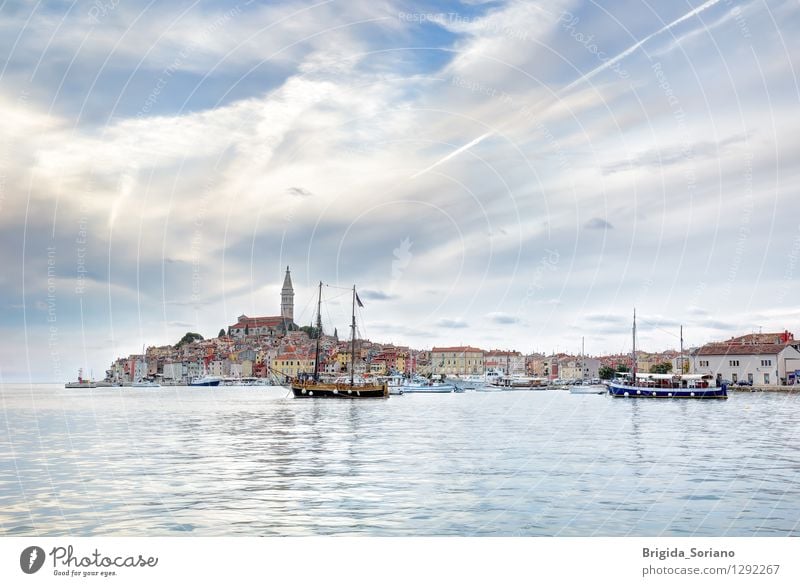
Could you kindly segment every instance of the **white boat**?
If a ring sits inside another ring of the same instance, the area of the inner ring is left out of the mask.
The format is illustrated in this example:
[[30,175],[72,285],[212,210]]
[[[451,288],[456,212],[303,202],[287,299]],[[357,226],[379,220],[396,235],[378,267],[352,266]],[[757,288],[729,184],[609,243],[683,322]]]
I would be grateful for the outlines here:
[[206,375],[193,379],[189,384],[189,386],[219,386],[222,379],[219,377]]
[[142,387],[147,388],[160,388],[161,385],[153,381],[143,380],[138,380],[140,381],[133,382],[131,386],[133,387],[142,388]]
[[503,373],[494,369],[490,368],[482,375],[465,375],[461,376],[457,375],[453,379],[456,386],[462,389],[471,390],[477,390],[493,383],[504,376]]
[[462,390],[456,385],[440,381],[430,380],[423,377],[415,377],[411,379],[406,379],[397,375],[388,378],[389,389],[389,393],[396,395],[410,393],[446,393],[459,392]]
[[530,377],[518,375],[504,376],[498,378],[491,385],[506,390],[543,390],[547,388],[548,384],[547,379],[538,377]]
[[608,393],[608,389],[605,385],[597,384],[590,384],[586,385],[575,385],[570,387],[569,392],[572,394],[604,394]]

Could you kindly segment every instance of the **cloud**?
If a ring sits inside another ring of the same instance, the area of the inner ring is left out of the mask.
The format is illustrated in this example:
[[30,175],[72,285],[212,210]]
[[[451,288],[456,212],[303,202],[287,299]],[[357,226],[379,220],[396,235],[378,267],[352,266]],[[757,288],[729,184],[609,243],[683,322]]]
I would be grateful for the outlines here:
[[365,289],[360,291],[360,297],[367,299],[378,300],[386,300],[395,299],[399,296],[387,293],[383,291],[377,290]]
[[502,312],[491,312],[487,313],[485,317],[494,323],[503,325],[506,324],[514,324],[522,322],[519,317]]
[[453,319],[449,318],[439,318],[435,323],[436,326],[441,328],[456,329],[460,329],[469,327],[467,322],[462,319],[458,318]]
[[287,193],[291,195],[303,197],[306,197],[314,195],[310,191],[301,187],[291,187],[287,189]]
[[584,228],[592,230],[601,230],[614,229],[613,225],[604,219],[597,217],[591,219],[584,224]]
[[699,159],[717,159],[726,152],[730,152],[730,146],[746,143],[749,138],[748,133],[736,133],[716,142],[704,141],[695,142],[691,144],[680,146],[668,145],[655,149],[650,149],[640,153],[628,160],[612,162],[603,166],[602,170],[605,175],[644,168],[662,169],[670,166],[684,164],[693,164]]

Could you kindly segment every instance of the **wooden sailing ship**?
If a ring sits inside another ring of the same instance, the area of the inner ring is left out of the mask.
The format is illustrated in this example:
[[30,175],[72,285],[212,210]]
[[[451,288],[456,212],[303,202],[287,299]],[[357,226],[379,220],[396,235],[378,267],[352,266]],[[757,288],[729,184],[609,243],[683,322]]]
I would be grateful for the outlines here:
[[355,379],[355,368],[356,306],[363,307],[354,286],[352,292],[352,312],[350,366],[349,380],[339,380],[327,382],[321,380],[319,364],[320,358],[320,341],[322,334],[321,307],[322,295],[322,282],[319,282],[319,289],[317,319],[316,345],[313,375],[307,375],[296,378],[291,382],[291,389],[295,398],[337,398],[352,399],[375,398],[388,398],[389,394],[388,384],[384,383],[379,384]]

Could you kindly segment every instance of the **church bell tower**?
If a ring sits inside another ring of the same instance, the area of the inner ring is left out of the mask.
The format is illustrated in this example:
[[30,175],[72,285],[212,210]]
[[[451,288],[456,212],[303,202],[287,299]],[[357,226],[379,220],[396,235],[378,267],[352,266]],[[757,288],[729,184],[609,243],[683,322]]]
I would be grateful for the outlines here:
[[287,266],[285,277],[281,293],[281,317],[293,324],[293,309],[294,305],[293,301],[294,295],[289,266]]

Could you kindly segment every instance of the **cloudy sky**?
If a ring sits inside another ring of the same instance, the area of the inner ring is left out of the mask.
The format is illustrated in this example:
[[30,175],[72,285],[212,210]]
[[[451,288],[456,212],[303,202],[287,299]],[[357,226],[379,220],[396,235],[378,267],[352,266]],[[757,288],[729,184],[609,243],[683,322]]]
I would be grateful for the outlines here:
[[365,303],[362,332],[373,339],[427,348],[442,343],[546,351],[579,351],[583,335],[588,353],[628,351],[632,309],[640,316],[639,346],[653,350],[677,346],[680,323],[688,345],[761,329],[800,331],[798,274],[800,270],[800,85],[800,10],[796,0],[626,1],[605,2],[322,0],[271,2],[76,1],[4,2],[0,6],[0,256],[0,375],[3,380],[67,380],[82,366],[99,378],[112,359],[151,344],[173,343],[188,329],[211,337],[241,314],[276,315],[284,268],[290,264],[296,289],[296,322],[310,323],[317,280],[327,282],[325,322],[346,332],[346,288],[356,282]]

